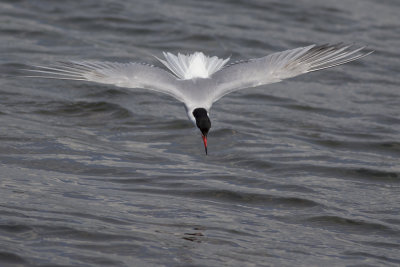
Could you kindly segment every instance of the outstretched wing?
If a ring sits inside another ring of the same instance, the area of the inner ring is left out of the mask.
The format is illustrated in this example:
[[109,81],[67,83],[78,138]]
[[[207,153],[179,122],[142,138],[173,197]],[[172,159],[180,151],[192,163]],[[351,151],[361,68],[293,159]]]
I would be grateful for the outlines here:
[[340,43],[332,45],[321,45],[317,46],[313,45],[294,49],[276,53],[264,57],[241,62],[237,64],[230,65],[215,73],[212,77],[216,84],[213,97],[213,103],[226,94],[242,89],[278,82],[285,79],[297,76],[302,74],[332,67],[356,60],[372,53],[373,51],[368,51],[363,47],[356,48],[351,45],[344,45]]
[[45,66],[33,66],[36,68],[25,70],[35,74],[27,77],[34,77],[58,79],[77,80],[89,81],[106,84],[111,84],[119,87],[134,88],[140,88],[147,89],[167,94],[183,102],[182,94],[179,90],[179,81],[173,75],[162,69],[148,65],[137,63],[120,63],[89,61],[72,61],[70,62],[59,62],[53,65]]

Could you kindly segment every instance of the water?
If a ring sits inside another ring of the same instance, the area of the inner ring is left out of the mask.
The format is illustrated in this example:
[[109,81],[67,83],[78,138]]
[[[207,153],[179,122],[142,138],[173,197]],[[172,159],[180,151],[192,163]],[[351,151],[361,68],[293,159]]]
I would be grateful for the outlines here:
[[[163,1],[149,0],[127,1],[95,0],[82,1],[4,0],[0,2],[0,175],[0,266],[364,266],[398,266],[400,262],[400,115],[399,64],[400,28],[398,1],[330,1],[303,0],[287,3],[280,1]],[[295,78],[281,83],[238,92],[225,97],[215,104],[211,113],[212,127],[209,137],[209,155],[205,156],[200,134],[187,119],[183,106],[170,97],[141,90],[130,90],[81,82],[12,78],[28,64],[48,64],[57,60],[74,59],[156,62],[152,55],[160,56],[162,51],[181,52],[203,51],[209,54],[236,60],[258,57],[274,52],[310,44],[340,41],[368,45],[377,51],[364,59],[344,66]]]

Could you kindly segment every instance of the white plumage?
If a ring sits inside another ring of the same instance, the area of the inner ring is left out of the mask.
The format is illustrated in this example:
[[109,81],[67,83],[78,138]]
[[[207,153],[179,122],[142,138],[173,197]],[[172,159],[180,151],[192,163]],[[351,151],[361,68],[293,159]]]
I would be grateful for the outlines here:
[[215,56],[211,57],[205,55],[201,52],[196,52],[192,54],[185,55],[178,53],[177,56],[170,53],[164,53],[163,54],[166,60],[167,61],[157,58],[161,62],[173,73],[181,80],[187,80],[197,78],[209,78],[216,72],[222,68],[229,60],[229,58],[225,59],[221,59]]
[[174,97],[185,104],[188,116],[192,122],[197,123],[192,113],[195,108],[204,108],[208,113],[213,103],[226,94],[245,88],[269,84],[310,72],[332,67],[356,60],[368,55],[373,52],[363,47],[356,47],[339,43],[332,45],[312,45],[276,53],[264,57],[242,61],[227,66],[228,59],[207,56],[200,52],[186,55],[181,54],[175,55],[168,53],[164,53],[165,60],[158,59],[170,72],[160,68],[144,64],[132,63],[121,63],[86,61],[61,62],[47,66],[37,66],[29,71],[36,73],[35,77],[60,79],[81,80],[114,85],[122,87],[147,89],[167,94]]

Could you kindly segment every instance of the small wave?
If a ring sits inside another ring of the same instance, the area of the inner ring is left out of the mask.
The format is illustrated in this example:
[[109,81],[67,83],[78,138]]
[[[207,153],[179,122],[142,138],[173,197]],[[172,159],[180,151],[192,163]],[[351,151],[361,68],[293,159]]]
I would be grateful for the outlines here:
[[59,101],[55,102],[45,103],[46,108],[40,108],[35,111],[36,114],[54,116],[78,117],[89,116],[99,116],[100,113],[105,113],[112,118],[126,118],[131,116],[131,112],[128,110],[123,108],[119,105],[101,101],[102,102],[72,102],[74,103],[66,102],[60,102]]
[[153,189],[127,189],[127,191],[145,192],[149,193],[158,194],[174,195],[179,196],[185,196],[191,198],[197,198],[201,199],[225,202],[230,203],[237,203],[249,205],[270,206],[285,208],[308,208],[318,206],[322,205],[314,201],[303,198],[297,197],[284,197],[271,195],[251,193],[236,192],[228,190],[215,190],[211,189],[195,190],[169,190],[159,189],[161,190]]
[[368,222],[360,220],[345,218],[337,216],[315,216],[304,220],[308,223],[315,227],[326,228],[330,229],[334,231],[347,232],[355,233],[365,235],[383,234],[387,235],[398,234],[395,230],[385,225],[377,223]]
[[0,262],[5,264],[9,263],[16,264],[26,264],[26,261],[21,257],[16,254],[8,252],[2,251],[0,251]]

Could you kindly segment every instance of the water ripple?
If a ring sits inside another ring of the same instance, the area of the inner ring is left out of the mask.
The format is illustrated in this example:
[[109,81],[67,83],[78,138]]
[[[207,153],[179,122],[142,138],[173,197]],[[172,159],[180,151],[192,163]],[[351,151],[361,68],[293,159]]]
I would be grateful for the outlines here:
[[[155,0],[119,1],[89,0],[85,1],[5,0],[0,3],[1,62],[0,68],[0,266],[264,266],[352,266],[356,265],[395,266],[399,264],[399,236],[400,126],[398,75],[399,70],[398,1],[367,1],[361,2],[300,0],[295,2],[247,0],[229,1],[159,1]],[[261,57],[273,52],[311,44],[340,41],[370,46],[376,53],[356,62],[321,72],[316,72],[276,84],[235,92],[215,103],[211,112],[212,127],[209,136],[209,155],[205,156],[199,131],[187,120],[184,107],[168,96],[137,89],[127,89],[75,81],[37,80],[20,77],[23,68],[65,60],[95,60],[148,62],[160,66],[153,55],[160,56],[162,51],[183,52],[203,51],[207,54],[228,57],[233,61]]]

